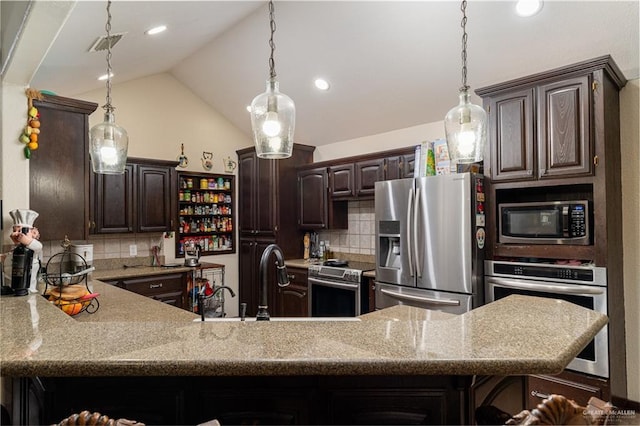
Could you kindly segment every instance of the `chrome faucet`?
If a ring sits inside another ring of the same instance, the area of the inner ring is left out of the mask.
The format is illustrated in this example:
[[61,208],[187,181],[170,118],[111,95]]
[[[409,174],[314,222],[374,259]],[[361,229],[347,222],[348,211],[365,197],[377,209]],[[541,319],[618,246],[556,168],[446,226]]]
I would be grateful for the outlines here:
[[[235,293],[232,288],[223,285],[223,286],[216,287],[212,294],[209,296],[204,296],[204,288],[198,295],[198,308],[201,314],[202,321],[206,321],[205,320],[204,298],[210,299],[216,297],[217,293],[225,289],[229,291],[231,297],[235,297]],[[221,312],[223,318],[225,316],[224,305],[224,299],[222,299],[221,304]]]
[[267,266],[272,253],[276,255],[276,262],[278,285],[281,287],[285,287],[289,285],[289,280],[284,262],[284,256],[280,247],[275,244],[271,244],[263,251],[259,266],[259,276],[260,282],[258,311],[256,317],[256,321],[267,321],[270,319],[268,311],[267,292]]

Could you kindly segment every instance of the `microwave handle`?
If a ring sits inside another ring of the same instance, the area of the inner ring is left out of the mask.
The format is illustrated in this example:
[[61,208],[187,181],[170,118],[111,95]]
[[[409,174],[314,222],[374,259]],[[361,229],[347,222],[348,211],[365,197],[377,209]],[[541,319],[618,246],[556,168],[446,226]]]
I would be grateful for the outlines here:
[[573,294],[582,295],[599,295],[605,292],[601,289],[596,287],[582,286],[577,285],[573,286],[566,286],[554,284],[553,285],[534,283],[529,283],[519,280],[505,279],[505,278],[489,277],[488,283],[498,284],[504,287],[526,290],[530,290],[545,291],[553,293]]
[[565,206],[562,207],[562,223],[563,229],[562,227],[563,236],[568,236],[570,235],[569,222],[569,207],[565,205]]

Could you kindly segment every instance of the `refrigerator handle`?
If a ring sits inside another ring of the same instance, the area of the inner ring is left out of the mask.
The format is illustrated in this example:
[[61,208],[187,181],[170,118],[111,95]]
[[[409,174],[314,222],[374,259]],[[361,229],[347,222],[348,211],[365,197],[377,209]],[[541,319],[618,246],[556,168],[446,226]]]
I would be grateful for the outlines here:
[[422,278],[422,268],[420,264],[421,256],[419,249],[418,227],[419,223],[420,215],[420,195],[421,191],[417,190],[415,198],[413,218],[412,232],[413,244],[413,253],[415,262],[415,266],[416,274],[418,278]]
[[413,208],[413,199],[414,195],[413,188],[410,188],[409,191],[407,208],[406,229],[406,238],[408,250],[407,251],[407,255],[409,267],[410,276],[414,276],[414,271],[412,259],[412,250],[411,217],[412,212]]

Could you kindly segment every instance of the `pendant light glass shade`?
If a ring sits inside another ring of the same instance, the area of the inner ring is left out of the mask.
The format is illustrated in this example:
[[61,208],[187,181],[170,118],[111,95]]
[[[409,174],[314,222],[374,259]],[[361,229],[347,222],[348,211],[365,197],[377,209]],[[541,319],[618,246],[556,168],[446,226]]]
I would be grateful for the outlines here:
[[100,174],[123,174],[125,170],[126,166],[128,146],[128,136],[126,130],[116,124],[113,112],[115,108],[111,104],[111,80],[112,74],[111,59],[112,55],[111,48],[111,0],[107,0],[107,21],[105,27],[106,32],[107,48],[106,63],[107,61],[106,86],[106,104],[102,107],[105,111],[104,122],[103,122],[92,127],[89,133],[90,139],[90,145],[89,149],[93,172]]
[[472,163],[482,161],[484,148],[486,137],[486,130],[487,116],[485,110],[481,107],[470,102],[468,89],[462,88],[459,94],[459,104],[448,112],[445,118],[445,129],[446,137],[449,153],[452,159],[459,163]]
[[254,98],[251,104],[251,121],[257,157],[268,159],[281,159],[291,157],[293,148],[293,138],[295,126],[295,104],[288,96],[280,92],[278,83],[274,78],[266,81],[266,91]]
[[463,31],[462,40],[462,85],[459,92],[459,104],[448,112],[444,121],[446,137],[450,158],[455,163],[472,163],[482,161],[486,136],[487,116],[483,108],[470,102],[469,87],[467,83],[467,42],[468,36],[466,30],[467,17],[466,12],[467,0],[463,0],[460,7],[462,14],[461,26]]
[[114,114],[111,112],[107,112],[103,122],[92,127],[90,131],[90,152],[92,168],[95,173],[102,174],[120,174],[124,173],[127,159],[128,143],[128,136],[126,130],[115,123]]

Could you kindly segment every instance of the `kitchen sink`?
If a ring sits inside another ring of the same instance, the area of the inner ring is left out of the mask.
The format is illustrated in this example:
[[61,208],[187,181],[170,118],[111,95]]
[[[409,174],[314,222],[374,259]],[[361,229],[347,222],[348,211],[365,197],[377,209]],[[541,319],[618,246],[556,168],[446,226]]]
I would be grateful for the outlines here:
[[[271,317],[269,321],[276,322],[356,322],[361,321],[360,318],[354,317]],[[206,322],[241,322],[241,317],[213,317],[211,318],[205,318]],[[244,321],[247,322],[256,322],[256,317],[246,317]],[[194,322],[198,322],[203,321],[199,318],[194,320]]]

